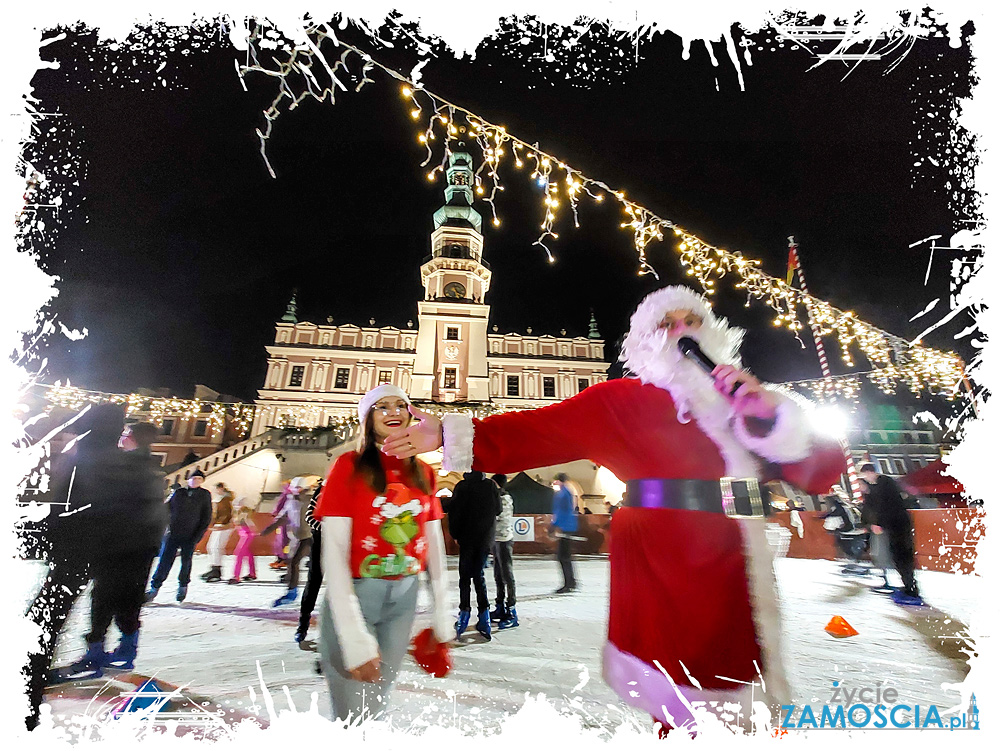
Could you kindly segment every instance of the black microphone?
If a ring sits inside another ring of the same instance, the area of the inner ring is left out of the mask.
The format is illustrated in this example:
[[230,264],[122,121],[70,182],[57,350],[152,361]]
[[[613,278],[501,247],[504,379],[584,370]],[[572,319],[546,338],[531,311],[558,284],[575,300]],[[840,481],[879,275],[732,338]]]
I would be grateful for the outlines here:
[[[689,336],[682,336],[677,341],[677,346],[683,355],[696,363],[710,375],[717,365],[703,352],[697,342]],[[733,397],[743,382],[737,382],[730,392],[729,396]]]

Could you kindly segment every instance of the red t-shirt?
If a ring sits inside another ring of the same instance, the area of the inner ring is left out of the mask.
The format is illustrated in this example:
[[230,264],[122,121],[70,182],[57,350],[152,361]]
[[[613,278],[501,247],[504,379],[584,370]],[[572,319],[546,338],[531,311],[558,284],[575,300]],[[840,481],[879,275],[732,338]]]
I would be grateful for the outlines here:
[[429,495],[406,481],[404,460],[381,455],[387,483],[385,493],[377,494],[355,470],[358,452],[348,452],[339,457],[332,467],[316,505],[313,518],[343,517],[352,519],[350,562],[352,577],[396,579],[418,573],[424,569],[427,550],[425,527],[427,522],[442,519],[440,500],[434,495],[435,485],[434,471],[427,465],[418,461],[418,469],[426,474],[431,491]]

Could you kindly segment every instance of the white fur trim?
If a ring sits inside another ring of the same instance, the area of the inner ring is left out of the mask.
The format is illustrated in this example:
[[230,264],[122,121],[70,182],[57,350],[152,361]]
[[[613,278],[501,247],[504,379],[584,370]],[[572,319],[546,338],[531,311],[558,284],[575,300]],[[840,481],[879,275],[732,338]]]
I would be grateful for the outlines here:
[[323,567],[326,584],[326,594],[345,669],[349,671],[366,663],[379,656],[378,644],[374,635],[369,632],[354,589],[350,566],[350,544],[352,529],[352,519],[345,517],[324,517],[322,521],[322,549]]
[[443,470],[463,473],[471,471],[474,457],[473,452],[474,429],[472,418],[468,415],[460,413],[451,413],[443,416],[442,420],[443,442],[443,456],[441,465]]
[[808,456],[812,447],[811,434],[804,412],[791,400],[776,393],[771,392],[778,400],[776,419],[771,431],[766,436],[755,436],[749,433],[742,419],[738,417],[734,420],[734,430],[741,443],[749,450],[771,462],[780,463],[788,463],[802,460]]
[[[749,730],[752,720],[756,725],[761,713],[758,704],[765,701],[761,686],[757,683],[750,685],[735,684],[732,690],[709,690],[676,684],[666,671],[646,663],[634,656],[617,648],[612,642],[606,642],[603,652],[603,676],[605,681],[625,702],[642,710],[673,727],[693,733],[697,731],[700,723],[714,723],[725,717],[728,722]],[[763,724],[770,720],[770,712],[766,712],[766,720]]]
[[766,520],[759,518],[737,519],[740,525],[748,587],[755,629],[764,664],[760,668],[765,685],[765,694],[772,706],[790,703],[790,692],[783,666],[781,643],[781,616],[773,565],[773,554],[766,535]]
[[[765,522],[761,519],[739,519],[750,600],[756,636],[761,650],[763,665],[759,665],[760,679],[751,685],[735,686],[733,690],[709,690],[676,684],[665,671],[619,649],[611,641],[605,644],[603,655],[603,679],[626,702],[677,728],[697,729],[698,723],[706,720],[706,710],[717,716],[726,712],[728,704],[730,716],[734,704],[740,705],[740,725],[749,730],[752,722],[756,730],[764,728],[771,719],[773,710],[790,701],[790,693],[781,658],[781,619],[773,570],[773,558],[765,533]],[[699,706],[695,702],[705,702],[707,706]]]
[[408,395],[400,388],[392,384],[383,384],[373,389],[369,390],[360,400],[358,406],[358,416],[363,428],[365,420],[369,411],[378,400],[388,396],[395,396],[405,401],[408,405],[411,403]]
[[427,571],[434,602],[432,625],[436,639],[441,642],[449,642],[455,635],[454,625],[449,610],[447,593],[449,589],[447,579],[447,571],[444,540],[440,520],[434,520],[427,523],[425,527],[425,533],[428,544],[427,559]]

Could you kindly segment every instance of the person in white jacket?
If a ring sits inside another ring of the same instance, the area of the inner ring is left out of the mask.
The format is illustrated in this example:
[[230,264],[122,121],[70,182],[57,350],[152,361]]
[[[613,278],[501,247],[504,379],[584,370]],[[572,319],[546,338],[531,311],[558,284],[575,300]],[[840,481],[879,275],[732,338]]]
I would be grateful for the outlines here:
[[409,398],[400,388],[387,384],[369,391],[359,402],[358,413],[362,428],[358,451],[341,455],[329,472],[313,516],[320,521],[323,541],[322,560],[327,586],[320,617],[320,661],[330,689],[334,717],[346,721],[379,716],[386,710],[388,697],[408,647],[416,611],[419,572],[427,570],[434,600],[433,629],[436,640],[446,642],[455,635],[448,609],[444,540],[441,528],[442,509],[434,493],[435,475],[431,468],[415,458],[397,459],[386,456],[379,450],[386,438],[407,428],[411,420]]

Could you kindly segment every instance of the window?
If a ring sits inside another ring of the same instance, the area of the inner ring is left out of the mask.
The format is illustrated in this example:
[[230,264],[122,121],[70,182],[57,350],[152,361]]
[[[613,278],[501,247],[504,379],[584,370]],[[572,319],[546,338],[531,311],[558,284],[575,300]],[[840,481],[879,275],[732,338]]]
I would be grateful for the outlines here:
[[892,459],[893,470],[893,474],[899,475],[903,475],[907,473],[906,465],[903,459]]
[[457,389],[457,368],[444,368],[444,389]]
[[162,421],[161,434],[164,435],[172,435],[173,433],[175,420],[171,419],[165,419]]
[[348,389],[349,374],[350,372],[348,368],[337,368],[335,378],[335,388],[342,389]]
[[456,172],[451,175],[451,183],[454,185],[468,185],[468,176],[463,172]]
[[543,378],[543,395],[547,398],[553,398],[556,396],[555,383],[555,377],[547,376]]
[[207,435],[208,420],[197,420],[195,423],[193,435],[199,437]]
[[519,396],[519,377],[515,375],[507,375],[507,396]]
[[391,384],[391,376],[392,374],[390,370],[380,370],[378,378],[378,385]]
[[446,339],[451,340],[458,341],[460,337],[459,336],[460,331],[458,326],[446,326]]
[[304,376],[305,366],[293,366],[291,370],[291,374],[289,382],[289,387],[301,387]]
[[588,379],[584,378],[578,378],[578,392],[582,392],[584,390],[589,386]]

